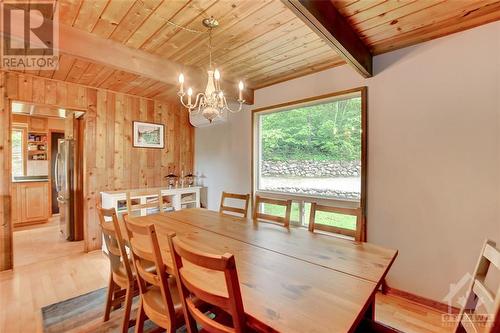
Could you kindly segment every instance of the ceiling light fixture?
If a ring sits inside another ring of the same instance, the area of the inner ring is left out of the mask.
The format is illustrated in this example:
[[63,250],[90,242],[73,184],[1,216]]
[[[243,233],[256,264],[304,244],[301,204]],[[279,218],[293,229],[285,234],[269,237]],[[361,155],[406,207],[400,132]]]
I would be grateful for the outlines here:
[[[225,111],[229,111],[233,113],[240,112],[245,101],[243,98],[243,93],[244,85],[241,80],[238,85],[239,94],[237,102],[239,103],[239,107],[237,110],[233,110],[229,107],[224,93],[220,85],[221,79],[221,75],[218,69],[213,69],[212,64],[212,30],[220,24],[215,18],[211,17],[212,18],[207,18],[202,21],[203,25],[208,29],[209,41],[209,68],[207,72],[208,79],[205,92],[197,93],[193,104],[193,90],[189,87],[186,93],[184,89],[185,78],[182,72],[179,76],[179,89],[178,94],[181,103],[192,115],[201,113],[210,123],[216,118],[221,116]],[[184,98],[187,94],[187,103],[185,103]]]

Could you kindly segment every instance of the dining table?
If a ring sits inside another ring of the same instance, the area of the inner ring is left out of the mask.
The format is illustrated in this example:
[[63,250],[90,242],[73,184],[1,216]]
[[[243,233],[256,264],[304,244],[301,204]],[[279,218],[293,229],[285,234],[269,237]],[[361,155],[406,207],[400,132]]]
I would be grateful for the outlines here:
[[[374,320],[375,296],[385,278],[397,255],[398,251],[365,242],[360,242],[319,233],[313,233],[302,227],[294,226],[286,227],[225,214],[202,208],[190,208],[177,211],[130,218],[130,223],[155,225],[163,261],[169,273],[174,274],[171,255],[169,250],[168,235],[173,233],[188,245],[200,251],[213,254],[234,254],[245,313],[250,326],[261,332],[339,332],[356,332],[364,320]],[[221,293],[225,291],[225,281],[220,272],[197,274],[199,282]],[[147,246],[147,240],[143,240],[143,246]]]

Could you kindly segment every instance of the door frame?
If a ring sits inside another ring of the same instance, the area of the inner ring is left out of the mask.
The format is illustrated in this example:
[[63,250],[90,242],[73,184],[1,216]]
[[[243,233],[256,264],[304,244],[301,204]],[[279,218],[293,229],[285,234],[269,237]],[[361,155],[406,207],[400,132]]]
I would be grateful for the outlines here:
[[[8,166],[7,171],[4,177],[8,177],[8,192],[2,195],[2,207],[0,207],[0,212],[3,208],[4,224],[4,228],[8,229],[7,233],[8,237],[4,238],[5,245],[0,250],[0,256],[4,257],[2,260],[0,257],[0,272],[6,270],[14,269],[14,250],[13,235],[14,227],[12,219],[12,189],[13,185],[12,178],[12,167],[11,154],[12,144],[11,143],[4,147],[4,155],[8,162]],[[80,142],[78,145],[78,161],[82,157],[85,147],[83,140],[85,137],[85,129],[84,118],[89,109],[81,109],[73,107],[69,107],[21,100],[16,98],[9,98],[7,90],[4,96],[0,96],[3,100],[4,104],[4,111],[8,120],[7,126],[3,130],[8,132],[7,135],[11,135],[13,122],[12,103],[17,102],[53,108],[62,108],[73,111],[85,113],[74,121]],[[81,219],[77,222],[81,231],[82,240],[84,241],[84,251],[87,252],[87,239],[85,231],[85,223],[83,211],[83,200],[80,208],[82,215]],[[84,178],[85,168],[83,161],[78,169],[78,181],[81,187],[80,191],[82,201],[84,198],[83,190],[85,185],[85,176]],[[7,254],[1,252],[5,251]]]

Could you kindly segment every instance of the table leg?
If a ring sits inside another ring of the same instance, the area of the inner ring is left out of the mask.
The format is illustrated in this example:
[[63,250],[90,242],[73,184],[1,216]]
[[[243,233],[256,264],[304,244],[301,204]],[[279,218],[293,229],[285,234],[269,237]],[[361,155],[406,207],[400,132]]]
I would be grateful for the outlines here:
[[375,294],[371,299],[368,307],[365,312],[364,317],[366,319],[373,321],[375,320]]

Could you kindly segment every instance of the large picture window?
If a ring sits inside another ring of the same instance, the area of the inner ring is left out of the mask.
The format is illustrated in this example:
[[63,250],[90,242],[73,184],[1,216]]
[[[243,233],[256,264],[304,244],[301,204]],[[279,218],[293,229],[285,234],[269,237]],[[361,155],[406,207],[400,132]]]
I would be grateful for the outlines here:
[[[294,203],[292,210],[292,219],[297,224],[307,225],[307,216],[311,202],[320,202],[328,205],[363,209],[366,160],[366,114],[366,87],[300,101],[254,110],[253,117],[253,155],[253,186],[255,193],[264,196],[292,199]],[[320,218],[333,225],[349,229],[357,228],[351,216],[336,215],[323,217],[320,213]],[[273,212],[278,208],[269,206],[262,209]]]

